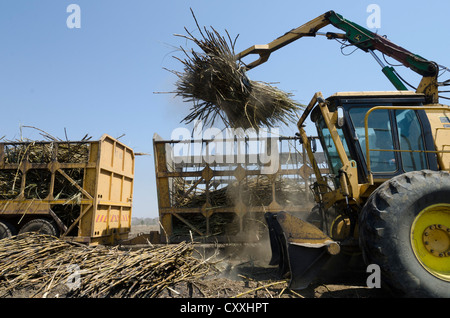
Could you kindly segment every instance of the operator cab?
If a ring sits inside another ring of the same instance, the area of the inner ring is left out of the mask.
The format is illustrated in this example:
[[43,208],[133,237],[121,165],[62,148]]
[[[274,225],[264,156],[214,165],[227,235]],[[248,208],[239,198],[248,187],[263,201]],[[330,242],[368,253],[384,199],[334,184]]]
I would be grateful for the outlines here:
[[[338,110],[343,119],[336,128],[349,160],[353,160],[357,163],[359,183],[367,182],[368,174],[366,142],[367,137],[369,141],[370,170],[375,180],[380,180],[388,179],[406,172],[426,169],[438,170],[436,154],[424,152],[435,150],[429,122],[424,110],[401,109],[404,106],[423,106],[425,99],[425,95],[406,91],[396,91],[394,92],[374,92],[338,93],[327,98],[329,112],[334,112]],[[331,175],[338,176],[342,164],[337,149],[333,142],[330,132],[318,107],[311,112],[311,119],[315,123],[324,152],[328,160]],[[368,115],[368,133],[366,137],[364,118],[368,111],[375,106],[399,106],[400,109],[376,109]]]

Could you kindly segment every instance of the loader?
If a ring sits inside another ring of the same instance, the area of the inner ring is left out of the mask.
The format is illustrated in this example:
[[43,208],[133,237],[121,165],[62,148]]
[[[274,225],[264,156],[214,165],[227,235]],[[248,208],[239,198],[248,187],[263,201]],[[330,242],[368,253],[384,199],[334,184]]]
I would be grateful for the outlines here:
[[[448,85],[449,81],[439,82],[438,76],[443,66],[412,53],[371,31],[344,18],[332,10],[264,45],[255,45],[236,55],[237,60],[256,54],[257,59],[247,65],[247,71],[265,63],[273,52],[303,37],[323,36],[329,39],[337,39],[372,55],[394,87],[394,91],[352,92],[340,92],[326,98],[319,92],[314,95],[298,122],[298,133],[308,154],[310,164],[315,173],[316,181],[311,186],[316,204],[307,218],[300,219],[287,212],[266,213],[265,218],[269,231],[272,256],[270,264],[279,266],[280,275],[290,277],[290,289],[303,289],[309,286],[325,264],[338,255],[360,252],[367,265],[374,264],[380,267],[382,284],[398,295],[409,297],[450,297],[450,107],[439,103],[439,88]],[[304,129],[308,118],[313,122],[329,167],[329,174],[323,174],[317,165],[311,141]],[[391,65],[384,65],[376,51],[397,61],[422,77],[417,87],[413,87],[402,78]],[[318,32],[329,24],[345,32]]]

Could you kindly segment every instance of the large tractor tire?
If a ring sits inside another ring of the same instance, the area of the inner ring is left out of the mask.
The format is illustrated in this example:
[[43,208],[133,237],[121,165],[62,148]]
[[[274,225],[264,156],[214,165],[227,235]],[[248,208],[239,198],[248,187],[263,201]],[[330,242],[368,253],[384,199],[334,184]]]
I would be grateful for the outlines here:
[[10,237],[14,235],[16,235],[16,231],[14,227],[9,223],[5,221],[0,221],[0,239],[2,239]]
[[19,230],[19,234],[20,234],[28,232],[36,232],[40,234],[44,234],[54,236],[58,236],[59,232],[56,225],[51,221],[44,219],[34,219],[23,225],[21,229]]
[[376,264],[380,266],[382,277],[382,282],[392,290],[406,297],[450,297],[450,176],[449,172],[424,170],[406,173],[388,180],[372,193],[361,213],[359,222],[360,226],[360,244],[366,264]]

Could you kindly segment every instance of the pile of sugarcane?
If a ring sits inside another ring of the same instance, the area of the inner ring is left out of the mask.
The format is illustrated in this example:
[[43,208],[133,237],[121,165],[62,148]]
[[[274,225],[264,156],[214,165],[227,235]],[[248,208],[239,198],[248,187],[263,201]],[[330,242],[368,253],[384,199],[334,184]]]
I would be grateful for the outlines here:
[[54,292],[64,290],[66,297],[125,297],[129,298],[150,297],[157,297],[162,291],[179,282],[186,282],[205,275],[210,271],[213,265],[207,261],[194,255],[194,243],[184,242],[178,244],[144,248],[136,250],[122,250],[117,247],[107,247],[103,246],[91,247],[67,242],[54,237],[33,233],[27,233],[17,236],[0,240],[0,297],[11,297],[16,292],[26,292],[32,297],[56,296]]
[[[29,169],[26,174],[27,177],[23,195],[27,199],[45,199],[49,193],[50,187],[51,174],[49,170],[43,169]],[[0,199],[4,200],[15,199],[20,193],[22,178],[23,174],[20,170],[8,169],[2,169],[0,172]],[[60,199],[71,199],[70,202],[77,202],[72,198],[76,198],[80,196],[80,191],[69,182],[65,177],[58,173],[56,173],[53,192],[55,200]],[[73,179],[79,186],[83,185],[84,170],[80,168],[73,168],[69,169],[65,169],[65,173]]]
[[179,77],[176,86],[176,95],[182,97],[185,101],[193,103],[191,111],[182,121],[188,123],[200,120],[205,125],[213,125],[218,118],[227,126],[233,128],[252,128],[257,130],[262,127],[273,127],[281,123],[288,124],[296,119],[296,112],[301,109],[300,104],[294,101],[291,94],[285,92],[267,83],[253,81],[248,79],[244,63],[236,59],[234,50],[236,39],[232,40],[227,31],[227,37],[223,36],[213,28],[209,29],[201,29],[195,19],[201,38],[197,38],[185,28],[188,35],[179,35],[191,41],[200,48],[201,52],[180,48],[187,55],[185,59],[176,58],[184,64],[184,72],[171,71]]
[[17,197],[19,195],[20,191],[22,177],[22,173],[20,170],[8,169],[2,169],[0,172],[0,199],[4,200],[5,199],[9,199]]
[[[79,142],[64,141],[61,139],[45,134],[46,141],[35,141],[27,140],[5,141],[2,154],[4,164],[14,164],[18,165],[18,169],[0,169],[0,199],[13,199],[19,195],[22,177],[21,164],[26,161],[30,163],[41,164],[48,164],[55,160],[61,163],[88,163],[90,146],[89,141],[90,137],[86,136]],[[49,193],[49,189],[51,174],[48,169],[29,169],[26,174],[26,185],[23,190],[25,198],[32,199],[45,199]],[[55,182],[53,192],[55,199],[67,199],[79,195],[79,191],[60,174],[56,174]],[[68,175],[81,187],[85,170],[77,168],[70,168],[63,171]]]
[[[196,188],[189,192],[191,185],[192,184],[184,182],[182,178],[177,178],[173,184],[171,193],[173,200],[174,206],[179,207],[198,207],[203,205],[206,201],[206,189],[202,189]],[[218,189],[210,190],[208,195],[210,204],[215,207],[227,206],[231,205],[227,195],[228,191],[228,187]]]
[[66,142],[62,141],[54,142],[43,142],[35,141],[25,142],[14,141],[5,143],[4,158],[4,164],[19,164],[26,160],[31,163],[50,163],[53,159],[53,153],[57,145],[56,160],[61,163],[84,163],[88,161],[89,149],[89,143],[79,142]]
[[[295,179],[284,177],[280,177],[272,181],[266,176],[258,176],[254,177],[248,177],[240,182],[234,181],[228,185],[219,189],[197,189],[191,190],[191,184],[187,183],[183,183],[181,178],[174,179],[172,195],[174,200],[174,207],[191,208],[202,208],[207,202],[211,209],[222,207],[229,207],[232,209],[240,202],[249,207],[266,207],[270,205],[273,200],[273,189],[275,193],[275,201],[283,207],[294,206],[299,206],[303,207],[309,203],[306,192]],[[239,218],[233,213],[214,213],[208,218],[210,235],[233,235],[239,232],[241,226]],[[173,217],[173,236],[187,236],[191,230],[194,236],[198,233],[190,227],[193,227],[202,233],[206,233],[206,218],[200,213],[182,213],[183,221]],[[259,226],[256,215],[246,215],[242,222],[242,226],[249,229],[253,226],[252,231],[257,232],[261,235],[265,231],[265,227]],[[190,189],[191,191],[186,195]]]
[[[239,200],[248,206],[268,206],[272,201],[272,183],[267,176],[256,176],[244,180],[240,182],[234,181],[227,186],[219,189],[210,189],[206,195],[206,190],[196,189],[187,195],[184,194],[190,189],[190,184],[183,183],[181,179],[176,180],[173,185],[174,189],[172,193],[176,207],[200,207],[208,201],[212,207],[227,207],[234,206]],[[277,203],[283,206],[296,205],[302,205],[305,201],[305,192],[296,179],[279,177],[273,182],[275,186],[275,199]]]

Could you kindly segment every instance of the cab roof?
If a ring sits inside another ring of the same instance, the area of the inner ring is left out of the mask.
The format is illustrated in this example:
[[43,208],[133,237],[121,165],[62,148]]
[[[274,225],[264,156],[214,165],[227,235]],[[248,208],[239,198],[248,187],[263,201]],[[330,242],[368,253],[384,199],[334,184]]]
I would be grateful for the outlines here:
[[351,98],[360,98],[375,97],[373,98],[380,97],[423,97],[426,95],[419,93],[417,93],[413,91],[362,91],[358,92],[338,92],[328,97],[327,99],[340,98],[344,97]]
[[425,103],[425,95],[423,94],[412,91],[364,91],[362,92],[339,92],[334,94],[327,98],[331,105],[340,105],[348,103],[363,102],[373,103],[374,102],[383,102],[387,103],[391,102],[396,103]]

